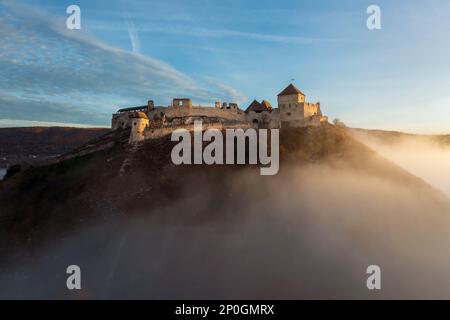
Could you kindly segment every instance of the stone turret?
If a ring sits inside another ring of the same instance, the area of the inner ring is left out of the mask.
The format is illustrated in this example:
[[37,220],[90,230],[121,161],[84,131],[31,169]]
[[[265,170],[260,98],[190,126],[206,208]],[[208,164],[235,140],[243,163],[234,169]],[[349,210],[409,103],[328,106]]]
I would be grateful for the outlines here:
[[144,112],[135,112],[131,117],[131,131],[129,143],[134,142],[142,141],[145,139],[144,135],[144,131],[149,125],[149,120],[147,116]]

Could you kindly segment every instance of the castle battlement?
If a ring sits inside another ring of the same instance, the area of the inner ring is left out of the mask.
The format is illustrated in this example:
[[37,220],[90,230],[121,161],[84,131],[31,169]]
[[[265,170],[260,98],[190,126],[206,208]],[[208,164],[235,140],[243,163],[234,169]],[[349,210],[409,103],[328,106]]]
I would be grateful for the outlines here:
[[133,142],[157,138],[167,135],[178,128],[190,129],[195,120],[202,120],[206,128],[224,129],[229,128],[264,128],[271,129],[285,127],[318,126],[328,121],[327,117],[322,115],[320,103],[312,103],[306,102],[306,96],[291,84],[278,95],[278,108],[273,108],[267,100],[260,102],[254,100],[244,112],[237,104],[223,102],[221,106],[219,101],[215,101],[215,106],[194,106],[190,98],[174,98],[168,107],[155,106],[153,100],[149,100],[147,105],[120,109],[112,115],[112,130],[131,128],[130,142]]

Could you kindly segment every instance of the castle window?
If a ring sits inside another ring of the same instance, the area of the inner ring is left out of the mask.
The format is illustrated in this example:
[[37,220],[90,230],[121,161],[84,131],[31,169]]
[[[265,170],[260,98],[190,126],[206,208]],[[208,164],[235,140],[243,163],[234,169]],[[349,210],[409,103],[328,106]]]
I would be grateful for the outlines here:
[[289,112],[288,111],[287,116],[291,116],[291,113]]
[[258,120],[256,119],[255,118],[252,122],[255,124],[258,124]]

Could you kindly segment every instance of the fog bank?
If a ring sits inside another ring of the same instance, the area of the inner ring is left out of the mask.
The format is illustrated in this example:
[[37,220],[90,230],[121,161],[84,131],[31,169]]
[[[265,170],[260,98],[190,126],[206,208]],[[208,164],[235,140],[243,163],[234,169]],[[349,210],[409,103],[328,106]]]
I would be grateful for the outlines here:
[[445,145],[437,143],[432,137],[422,136],[406,135],[386,141],[381,138],[362,133],[358,133],[353,136],[386,158],[390,160],[411,173],[421,178],[450,197],[450,145]]
[[[75,235],[59,240],[49,247],[36,251],[29,263],[3,273],[0,279],[0,298],[74,298],[225,299],[400,298],[450,298],[450,254],[447,249],[450,244],[450,207],[430,189],[405,186],[390,180],[327,165],[313,165],[284,171],[276,177],[261,177],[253,171],[230,176],[220,202],[216,201],[214,181],[202,181],[194,187],[187,181],[177,201],[164,208],[142,208],[142,215],[99,223]],[[65,287],[66,275],[65,270],[68,264],[78,264],[82,270],[82,291],[70,292]],[[366,267],[372,264],[380,265],[382,272],[382,290],[377,293],[366,289]]]

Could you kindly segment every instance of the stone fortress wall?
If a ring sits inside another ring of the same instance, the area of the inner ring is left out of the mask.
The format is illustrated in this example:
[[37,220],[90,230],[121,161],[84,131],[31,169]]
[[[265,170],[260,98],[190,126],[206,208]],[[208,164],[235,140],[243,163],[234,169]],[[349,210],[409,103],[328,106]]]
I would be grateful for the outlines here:
[[188,124],[192,123],[194,119],[199,119],[208,121],[208,119],[221,119],[225,121],[232,121],[245,122],[246,116],[243,110],[237,108],[237,104],[235,108],[218,108],[203,106],[176,106],[172,105],[168,107],[149,107],[145,106],[135,110],[121,109],[124,110],[113,114],[112,121],[112,131],[123,127],[123,129],[131,127],[133,118],[137,112],[144,112],[150,121],[161,123],[162,126],[179,125]]
[[327,117],[322,115],[320,103],[309,103],[305,101],[305,95],[291,84],[278,95],[278,108],[273,109],[265,99],[260,103],[255,100],[244,112],[234,103],[222,103],[216,101],[214,107],[200,106],[194,106],[189,98],[175,98],[170,106],[166,107],[159,106],[155,107],[153,101],[149,100],[146,106],[121,109],[112,116],[112,130],[131,128],[130,142],[134,142],[161,137],[169,134],[177,128],[184,128],[192,131],[194,120],[203,120],[203,129],[214,128],[222,130],[228,128],[264,128],[271,129],[287,127],[318,126],[328,121]]

